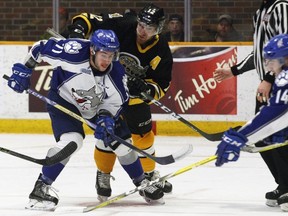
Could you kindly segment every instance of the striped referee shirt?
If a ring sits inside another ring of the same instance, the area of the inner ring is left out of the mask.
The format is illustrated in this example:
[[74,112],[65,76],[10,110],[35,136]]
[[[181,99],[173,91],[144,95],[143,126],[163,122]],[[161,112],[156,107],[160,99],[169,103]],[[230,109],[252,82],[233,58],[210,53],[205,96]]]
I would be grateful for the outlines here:
[[236,65],[231,67],[232,72],[234,76],[241,74],[250,70],[255,69],[259,75],[260,80],[265,80],[271,83],[275,80],[273,74],[265,71],[265,67],[263,53],[263,49],[265,44],[273,37],[279,34],[288,34],[288,0],[280,0],[272,1],[267,0],[267,2],[262,4],[261,8],[257,10],[253,18],[254,31],[253,40],[253,50],[243,61]]

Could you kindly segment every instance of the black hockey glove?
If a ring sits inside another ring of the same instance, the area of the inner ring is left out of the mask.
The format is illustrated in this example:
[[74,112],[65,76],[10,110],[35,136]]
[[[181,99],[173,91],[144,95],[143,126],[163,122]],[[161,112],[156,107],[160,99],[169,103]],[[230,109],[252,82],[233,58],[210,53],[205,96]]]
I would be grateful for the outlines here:
[[128,77],[128,81],[127,85],[129,90],[130,96],[135,98],[139,98],[145,101],[145,102],[149,101],[148,99],[144,97],[141,93],[145,93],[151,96],[152,97],[154,97],[155,93],[155,91],[154,87],[148,84],[143,80],[139,78],[133,77]]
[[67,26],[69,33],[69,38],[80,38],[84,39],[85,37],[84,28],[80,25],[76,24],[72,24]]

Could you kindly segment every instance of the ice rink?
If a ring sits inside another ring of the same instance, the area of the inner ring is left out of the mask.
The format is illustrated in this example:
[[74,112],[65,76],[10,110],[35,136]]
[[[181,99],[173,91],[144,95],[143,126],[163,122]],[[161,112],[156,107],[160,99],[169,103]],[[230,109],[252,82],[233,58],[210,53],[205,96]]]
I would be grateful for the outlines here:
[[[0,159],[1,172],[0,185],[0,216],[44,216],[65,215],[74,216],[78,215],[117,216],[168,216],[172,215],[207,216],[239,216],[271,216],[286,214],[278,207],[273,208],[265,206],[265,193],[276,188],[274,181],[259,154],[242,152],[239,162],[226,164],[222,167],[215,167],[214,161],[174,177],[169,180],[173,185],[173,193],[165,195],[165,205],[155,206],[150,206],[136,193],[105,207],[86,213],[81,213],[84,207],[97,204],[95,185],[96,170],[93,158],[94,138],[90,135],[85,139],[83,148],[76,153],[53,185],[57,189],[60,198],[59,205],[55,212],[46,212],[25,210],[25,206],[28,202],[28,197],[41,170],[41,166],[1,152]],[[215,153],[217,142],[210,142],[198,137],[172,137],[156,136],[155,143],[158,156],[164,156],[176,152],[187,144],[193,144],[194,150],[190,155],[178,162],[168,165],[157,165],[157,169],[164,175],[209,157]],[[53,135],[0,134],[1,147],[40,159],[45,157],[47,151],[54,142]],[[135,187],[122,168],[117,162],[112,175],[117,179],[111,182],[112,186],[112,196],[131,190]]]

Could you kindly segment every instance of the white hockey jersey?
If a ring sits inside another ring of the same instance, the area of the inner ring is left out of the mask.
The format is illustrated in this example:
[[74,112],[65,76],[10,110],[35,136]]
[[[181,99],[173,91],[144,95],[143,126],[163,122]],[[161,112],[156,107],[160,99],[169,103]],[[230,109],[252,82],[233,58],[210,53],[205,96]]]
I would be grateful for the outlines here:
[[247,144],[251,143],[255,143],[283,129],[288,127],[288,67],[286,67],[278,75],[275,80],[272,91],[272,95],[269,101],[267,106],[263,106],[261,109],[252,120],[248,122],[242,127],[237,131],[243,134],[249,139]]
[[57,97],[49,99],[57,101],[58,96],[76,107],[84,118],[90,119],[96,115],[102,109],[109,111],[114,116],[118,116],[128,100],[128,90],[126,84],[126,78],[123,66],[118,62],[113,62],[106,72],[93,71],[90,66],[90,41],[82,39],[69,39],[63,40],[61,39],[51,38],[48,40],[43,40],[34,44],[29,53],[32,58],[39,63],[43,60],[48,63],[53,67],[53,72],[50,89],[55,94],[48,94],[51,95],[57,95]]

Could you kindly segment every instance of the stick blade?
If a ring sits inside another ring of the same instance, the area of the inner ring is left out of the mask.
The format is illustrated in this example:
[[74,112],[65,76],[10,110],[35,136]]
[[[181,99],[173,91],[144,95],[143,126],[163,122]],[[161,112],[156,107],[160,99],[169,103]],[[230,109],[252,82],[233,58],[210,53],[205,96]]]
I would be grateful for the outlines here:
[[[217,133],[209,134],[205,133],[205,135],[202,131],[198,131],[201,135],[210,141],[221,141],[223,136],[223,135],[226,131],[219,132]],[[233,128],[232,129],[236,131],[241,128],[241,126],[237,126]]]
[[45,159],[45,163],[43,163],[43,165],[48,166],[50,166],[60,162],[68,157],[73,153],[75,152],[77,148],[77,144],[75,142],[71,142],[67,145],[60,151],[56,154],[51,157]]
[[160,164],[162,165],[166,165],[174,163],[179,160],[185,157],[193,151],[193,146],[191,145],[186,145],[178,151],[170,155],[161,157],[155,157],[155,161]]
[[185,146],[177,152],[173,153],[173,157],[175,161],[181,160],[182,159],[188,155],[193,151],[193,146],[190,144]]

